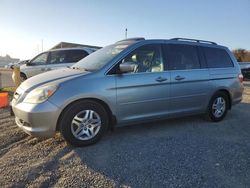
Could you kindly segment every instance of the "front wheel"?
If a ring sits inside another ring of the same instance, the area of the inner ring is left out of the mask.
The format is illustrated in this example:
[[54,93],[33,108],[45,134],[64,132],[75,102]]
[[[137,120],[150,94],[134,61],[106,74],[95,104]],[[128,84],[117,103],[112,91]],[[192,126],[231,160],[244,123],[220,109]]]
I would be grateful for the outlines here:
[[103,106],[96,102],[92,101],[83,101],[75,103],[68,108],[66,110],[63,114],[60,123],[60,131],[66,141],[70,144],[74,146],[85,146],[93,144],[100,140],[104,133],[107,129],[109,122],[108,114]]
[[222,120],[226,115],[229,107],[229,101],[228,97],[225,93],[221,92],[217,92],[212,98],[210,101],[208,108],[208,113],[207,115],[211,121],[217,122]]

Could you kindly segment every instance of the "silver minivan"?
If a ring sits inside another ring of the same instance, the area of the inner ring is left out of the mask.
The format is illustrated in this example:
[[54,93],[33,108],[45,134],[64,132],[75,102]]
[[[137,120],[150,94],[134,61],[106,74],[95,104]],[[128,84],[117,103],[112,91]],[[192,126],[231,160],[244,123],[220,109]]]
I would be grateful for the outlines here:
[[20,72],[21,80],[23,81],[31,77],[44,72],[60,68],[64,68],[72,65],[97,50],[98,49],[85,47],[80,48],[66,48],[56,49],[48,51],[41,53],[26,63],[20,66],[20,68],[21,74]]
[[199,40],[178,38],[167,40],[146,40],[142,38],[134,38],[121,41],[103,48],[95,52],[68,68],[52,71],[35,76],[23,82],[14,95],[12,105],[17,125],[29,134],[41,137],[51,137],[59,130],[67,142],[76,146],[83,146],[95,143],[99,140],[107,129],[116,126],[120,126],[137,123],[196,114],[204,114],[212,121],[216,122],[222,120],[233,106],[242,100],[243,86],[243,77],[239,66],[230,50],[213,42]]

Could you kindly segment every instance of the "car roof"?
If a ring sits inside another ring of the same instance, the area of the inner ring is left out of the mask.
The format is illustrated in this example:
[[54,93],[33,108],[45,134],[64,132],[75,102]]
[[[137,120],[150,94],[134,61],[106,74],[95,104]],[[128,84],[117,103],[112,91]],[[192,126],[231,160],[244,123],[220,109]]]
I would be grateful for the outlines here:
[[61,51],[74,50],[86,50],[84,51],[88,50],[90,50],[94,51],[99,49],[95,48],[83,47],[73,47],[71,48],[61,48],[49,50],[47,52],[57,51]]
[[71,48],[63,48],[53,49],[46,51],[40,53],[31,59],[31,60],[35,58],[39,55],[43,54],[44,53],[59,51],[63,51],[74,50],[82,50],[88,53],[89,54],[93,53],[95,51],[99,49],[87,47],[73,47]]
[[146,39],[142,37],[137,37],[139,38],[130,38],[122,40],[117,42],[117,44],[137,43],[143,43],[147,44],[154,43],[161,43],[178,44],[184,44],[198,46],[212,47],[216,48],[220,48],[227,49],[227,47],[223,46],[211,41],[202,40],[198,39],[178,38],[166,39]]

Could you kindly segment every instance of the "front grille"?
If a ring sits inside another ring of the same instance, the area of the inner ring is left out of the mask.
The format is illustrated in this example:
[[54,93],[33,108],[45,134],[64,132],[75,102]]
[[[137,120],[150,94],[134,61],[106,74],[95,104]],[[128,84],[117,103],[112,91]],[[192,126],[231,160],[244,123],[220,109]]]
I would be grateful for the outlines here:
[[23,126],[24,122],[22,119],[19,119],[19,121]]
[[18,124],[23,125],[21,126],[31,127],[31,125],[23,120],[18,118],[16,119]]

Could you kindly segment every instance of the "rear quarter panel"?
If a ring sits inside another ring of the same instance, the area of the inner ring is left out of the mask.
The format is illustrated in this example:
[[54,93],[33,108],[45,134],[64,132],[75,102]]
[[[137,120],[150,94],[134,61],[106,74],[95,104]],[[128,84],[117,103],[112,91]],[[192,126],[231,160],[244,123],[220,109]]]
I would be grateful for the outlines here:
[[243,92],[243,84],[239,82],[238,76],[240,73],[237,67],[233,67],[231,68],[217,68],[209,69],[210,74],[210,78],[212,85],[212,91],[210,92],[211,96],[217,91],[220,90],[225,90],[229,91],[232,104],[234,104],[240,101],[241,101]]
[[210,95],[210,99],[213,95],[213,94],[219,90],[227,90],[229,93],[232,104],[235,104],[241,101],[243,92],[243,84],[239,82],[238,76],[241,72],[239,65],[235,57],[230,50],[226,47],[222,46],[217,47],[226,51],[230,57],[233,64],[233,67],[219,68],[209,68],[210,79],[211,87],[211,91],[209,91]]

